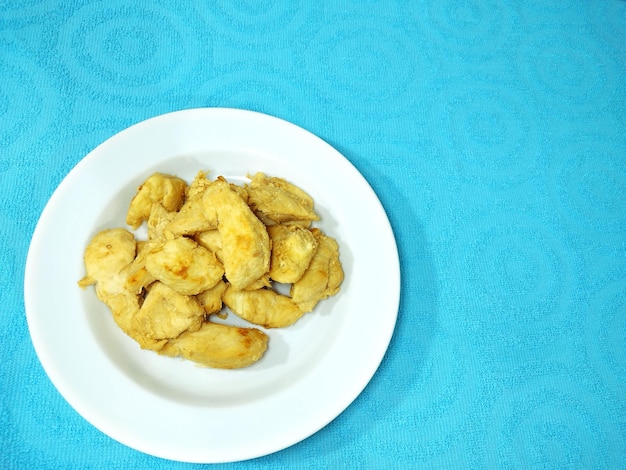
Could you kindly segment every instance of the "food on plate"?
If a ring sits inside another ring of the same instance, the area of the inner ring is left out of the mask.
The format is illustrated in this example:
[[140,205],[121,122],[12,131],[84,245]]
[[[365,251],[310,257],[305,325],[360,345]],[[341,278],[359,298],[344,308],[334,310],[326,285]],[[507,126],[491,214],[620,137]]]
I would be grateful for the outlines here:
[[138,296],[128,289],[126,282],[128,275],[126,271],[134,259],[136,252],[136,243],[133,234],[122,228],[104,229],[95,235],[86,248],[84,255],[84,262],[86,274],[78,283],[80,287],[86,287],[90,285],[95,285],[95,291],[98,298],[110,308],[115,321],[124,332],[131,335],[132,320],[140,305]]
[[224,268],[214,254],[191,239],[183,237],[179,237],[171,239],[167,239],[151,247],[145,257],[145,267],[148,272],[157,279],[176,291],[184,295],[196,295],[216,285],[224,274]]
[[204,210],[203,197],[206,189],[213,183],[206,178],[206,172],[199,172],[190,185],[188,189],[186,199],[179,211],[173,214],[172,219],[165,229],[172,236],[188,235],[217,228],[217,222],[216,213],[212,212],[213,216],[209,218]]
[[223,302],[237,315],[251,323],[268,328],[280,328],[289,326],[295,323],[305,312],[301,310],[297,304],[293,302],[290,298],[271,289],[263,288],[249,291],[243,290],[237,290],[229,286],[225,291],[223,295]]
[[[126,222],[135,232],[122,228],[108,228],[97,233],[89,242],[84,253],[85,275],[78,283],[81,288],[93,285],[98,298],[108,306],[117,325],[141,347],[166,356],[178,356],[208,367],[231,369],[249,366],[262,358],[268,347],[269,335],[260,329],[284,328],[294,324],[321,301],[337,293],[344,278],[337,241],[311,225],[320,218],[315,212],[313,200],[304,190],[283,179],[256,172],[244,186],[233,184],[221,176],[210,180],[205,172],[200,170],[189,185],[180,177],[156,172],[148,177],[131,200],[126,215]],[[244,321],[257,326],[245,327],[224,324],[229,311]],[[137,230],[145,222],[147,236],[140,237]],[[281,293],[280,284],[290,285],[289,294]]]
[[221,240],[221,253],[226,277],[235,289],[244,289],[262,277],[269,271],[270,255],[270,242],[265,225],[257,218],[239,192],[233,189],[225,179],[217,179],[205,192],[203,198],[205,213],[211,214],[215,213],[218,221],[217,227]]
[[217,284],[213,287],[204,291],[196,296],[196,297],[200,304],[204,309],[205,315],[220,314],[223,306],[223,295],[227,287],[226,281],[225,283],[223,279],[220,279]]
[[307,269],[299,280],[292,284],[291,289],[291,298],[303,311],[307,312],[312,311],[318,302],[337,293],[344,278],[344,275],[339,257],[339,250],[337,242],[333,238],[326,236],[320,229],[313,229],[312,232],[318,242],[318,247]]
[[251,365],[262,357],[268,346],[268,338],[267,334],[255,328],[245,328],[211,322],[205,322],[198,331],[188,331],[169,341],[160,352],[162,355],[180,356],[208,367],[227,369],[241,368]]
[[187,183],[183,180],[175,176],[167,175],[158,172],[151,175],[138,189],[130,204],[126,219],[126,223],[134,229],[137,229],[143,221],[147,220],[149,216],[154,203],[160,203],[163,207],[169,211],[178,211],[183,203],[187,187]]
[[272,243],[272,247],[270,269],[270,278],[277,282],[288,284],[293,283],[300,279],[306,270],[317,249],[317,242],[315,237],[311,231],[303,227],[296,225],[288,225],[280,224],[278,225],[268,226],[267,230]]
[[314,201],[305,191],[281,178],[265,176],[261,171],[251,177],[251,182],[247,188],[248,194],[248,202],[253,211],[268,225],[287,222],[298,223],[308,226],[313,221],[319,220],[319,216],[314,212]]
[[175,338],[185,331],[197,331],[203,323],[205,312],[204,308],[195,297],[181,294],[163,283],[157,281],[150,285],[140,308],[133,318],[132,324],[133,330],[132,337],[136,339],[143,348],[157,351],[163,348],[170,339]]
[[215,254],[219,261],[223,263],[222,250],[222,245],[220,233],[217,229],[199,232],[195,234],[193,238],[197,243],[203,246]]

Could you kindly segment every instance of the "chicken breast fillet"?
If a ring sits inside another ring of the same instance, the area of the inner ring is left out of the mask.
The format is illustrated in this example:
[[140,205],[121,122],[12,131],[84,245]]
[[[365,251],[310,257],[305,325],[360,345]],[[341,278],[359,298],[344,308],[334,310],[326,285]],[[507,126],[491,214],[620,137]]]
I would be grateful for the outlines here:
[[216,229],[214,230],[209,230],[205,231],[195,234],[193,238],[197,243],[206,248],[210,251],[214,253],[220,262],[223,262],[222,251],[222,246],[221,237],[218,230]]
[[207,214],[216,214],[218,222],[217,226],[221,240],[223,263],[226,277],[235,289],[244,289],[259,279],[269,271],[270,257],[270,241],[264,224],[257,218],[238,192],[234,191],[229,183],[222,179],[218,179],[205,191],[203,203]]
[[216,285],[224,273],[224,268],[214,255],[191,239],[180,237],[160,242],[146,254],[145,267],[151,275],[179,293],[185,295],[196,295]]
[[313,200],[305,191],[281,178],[267,176],[260,172],[252,176],[250,184],[246,187],[248,194],[248,203],[255,213],[268,224],[273,223],[278,223],[298,221],[306,225],[310,221],[319,220],[319,216],[315,213]]
[[207,180],[205,172],[199,172],[188,188],[186,200],[178,212],[173,217],[171,221],[166,228],[167,233],[172,236],[189,235],[217,228],[217,221],[216,217],[209,218],[204,211],[203,200],[204,191],[214,182]]
[[227,287],[227,285],[221,278],[215,286],[195,296],[204,310],[206,315],[209,315],[220,312],[223,306],[222,296]]
[[168,211],[178,211],[184,202],[187,183],[180,178],[173,176],[163,174],[157,172],[148,177],[144,183],[140,185],[135,195],[131,201],[127,212],[126,221],[128,225],[135,229],[139,227],[141,223],[149,218],[153,203],[160,203]]
[[197,331],[200,327],[204,318],[205,311],[197,300],[192,296],[182,295],[160,282],[156,282],[151,285],[139,310],[135,315],[132,322],[132,337],[145,349],[160,350],[169,339],[175,338],[185,331]]
[[282,224],[266,227],[272,243],[272,247],[269,277],[280,283],[293,283],[300,279],[307,268],[317,248],[317,242],[313,233],[309,230],[297,225],[284,225]]
[[318,243],[318,247],[307,269],[299,280],[292,285],[290,294],[293,301],[305,312],[311,311],[319,301],[336,294],[339,290],[341,284],[344,278],[344,274],[339,257],[339,250],[337,242],[332,238],[325,235],[318,229],[311,229]]
[[246,367],[258,361],[265,353],[268,343],[268,336],[260,330],[253,328],[244,328],[209,322],[205,322],[198,331],[183,333],[178,337],[167,342],[165,346],[158,353],[170,356],[180,356],[208,367],[227,369],[233,369]]
[[165,238],[165,229],[173,219],[177,213],[168,211],[161,203],[154,203],[151,208],[149,216],[147,220],[148,239],[152,239]]
[[136,255],[136,242],[132,233],[122,228],[105,229],[96,234],[85,249],[84,260],[86,275],[78,283],[81,289],[94,284],[97,297],[108,306],[112,313],[115,321],[122,330],[128,334],[131,330],[132,318],[140,308],[139,296],[127,288],[126,281],[128,276],[126,271]]
[[280,294],[270,289],[262,289],[251,291],[242,291],[236,290],[229,286],[226,290],[223,296],[224,303],[238,316],[254,324],[262,326],[266,328],[280,328],[290,326],[300,319],[304,313],[289,297]]

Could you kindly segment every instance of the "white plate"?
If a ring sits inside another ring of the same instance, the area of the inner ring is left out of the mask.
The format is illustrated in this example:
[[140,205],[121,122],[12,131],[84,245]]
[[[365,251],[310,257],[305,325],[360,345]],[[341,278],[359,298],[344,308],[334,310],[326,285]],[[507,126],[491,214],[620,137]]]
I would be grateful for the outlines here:
[[[67,402],[98,429],[127,446],[149,454],[178,461],[212,463],[245,460],[278,451],[307,438],[338,416],[363,390],[381,362],[395,327],[400,293],[399,261],[394,237],[384,209],[368,183],[342,155],[314,135],[286,121],[250,111],[217,108],[180,111],[144,121],[112,137],[87,155],[69,174],[54,193],[41,216],[32,239],[25,270],[25,305],[29,329],[36,352],[47,374]],[[107,227],[125,227],[125,212],[136,187],[155,170],[175,174],[190,181],[199,170],[210,170],[210,175],[240,180],[256,170],[284,178],[302,187],[313,197],[321,220],[317,225],[338,241],[346,279],[339,294],[318,304],[317,308],[290,328],[269,330],[270,344],[265,356],[250,368],[228,371],[201,368],[190,362],[145,351],[118,329],[106,307],[98,301],[92,288],[80,290],[75,283],[84,275],[82,259],[85,246],[96,232]]]

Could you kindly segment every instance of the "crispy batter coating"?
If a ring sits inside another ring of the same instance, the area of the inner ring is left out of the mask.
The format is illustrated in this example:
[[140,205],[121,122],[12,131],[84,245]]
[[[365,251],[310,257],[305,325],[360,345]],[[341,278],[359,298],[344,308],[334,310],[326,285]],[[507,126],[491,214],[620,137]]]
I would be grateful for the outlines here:
[[208,217],[204,211],[203,196],[206,190],[213,182],[206,179],[206,172],[199,172],[188,188],[186,201],[175,215],[167,226],[166,231],[172,236],[189,235],[217,228],[217,217]]
[[199,244],[215,254],[219,261],[223,263],[222,250],[222,243],[220,234],[218,230],[214,229],[201,232],[194,235],[194,240]]
[[210,322],[205,322],[197,332],[185,332],[178,337],[169,341],[158,353],[170,356],[180,356],[208,367],[227,369],[232,369],[246,367],[258,361],[266,351],[269,337],[260,330],[253,328],[244,328]]
[[152,248],[146,255],[145,262],[145,267],[150,274],[179,293],[185,295],[195,295],[212,287],[223,277],[224,269],[213,253],[207,250],[191,239],[180,237],[166,240]]
[[160,203],[154,203],[151,208],[149,216],[147,220],[148,238],[150,239],[165,238],[165,229],[173,219],[177,213],[173,211],[169,211]]
[[109,307],[118,326],[124,331],[128,333],[131,329],[132,318],[139,308],[139,297],[126,287],[126,270],[135,257],[136,249],[136,244],[133,234],[122,228],[115,228],[102,230],[94,236],[86,248],[84,258],[86,276],[77,283],[83,288],[87,286],[95,284],[95,290],[99,299]]
[[224,303],[236,314],[242,318],[254,324],[262,326],[266,328],[279,328],[289,326],[295,323],[305,313],[288,297],[280,294],[270,289],[260,289],[252,291],[244,291],[236,290],[229,286],[226,290],[223,296]]
[[265,226],[254,214],[238,192],[234,191],[229,183],[222,179],[217,179],[206,191],[204,195],[205,212],[215,212],[218,220],[218,228],[222,245],[222,256],[226,277],[233,287],[237,289],[244,289],[269,271],[270,255],[270,241]]
[[302,189],[278,177],[268,177],[263,173],[259,172],[251,177],[251,182],[246,188],[248,192],[248,202],[253,211],[269,225],[269,221],[277,224],[285,222],[300,221],[310,222],[315,220],[319,220],[319,216],[315,213],[313,199]]
[[272,248],[269,277],[280,283],[293,283],[300,279],[307,268],[317,248],[317,242],[313,233],[309,230],[297,225],[284,225],[282,224],[266,227],[272,243]]
[[126,218],[126,223],[134,229],[137,229],[143,221],[147,220],[149,216],[154,203],[160,203],[167,211],[178,211],[184,201],[187,184],[184,180],[174,176],[162,174],[157,172],[153,174],[142,184],[139,187],[129,206]]
[[132,323],[132,332],[131,336],[137,340],[142,348],[156,350],[161,349],[169,339],[177,337],[184,331],[195,331],[200,328],[205,314],[204,310],[198,301],[192,296],[182,295],[160,282],[155,282],[151,286],[139,311],[134,315]]
[[213,287],[196,295],[196,297],[200,304],[204,309],[206,315],[208,315],[220,312],[223,306],[222,296],[228,285],[224,281],[220,279],[217,284]]
[[344,274],[342,268],[339,258],[339,251],[337,242],[332,238],[325,235],[318,229],[311,229],[318,243],[318,248],[307,269],[300,279],[291,286],[291,298],[305,312],[311,311],[319,301],[324,299],[337,293],[344,278]]

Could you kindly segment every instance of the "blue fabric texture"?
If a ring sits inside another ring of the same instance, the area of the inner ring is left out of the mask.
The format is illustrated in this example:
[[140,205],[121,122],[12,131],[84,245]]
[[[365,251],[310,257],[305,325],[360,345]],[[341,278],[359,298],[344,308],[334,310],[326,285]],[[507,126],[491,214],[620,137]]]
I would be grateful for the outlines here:
[[130,125],[162,113],[196,107],[231,107],[255,110],[288,120],[320,136],[344,154],[362,173],[380,197],[394,228],[401,260],[402,292],[396,331],[381,366],[366,389],[346,411],[312,437],[275,454],[218,468],[467,468],[626,469],[626,0],[336,0],[192,1],[0,0],[0,282],[0,467],[9,469],[130,468],[171,469],[193,467],[136,452],[103,434],[78,415],[54,388],[37,359],[27,328],[23,297],[23,276],[30,239],[44,205],[63,178],[95,146]]

